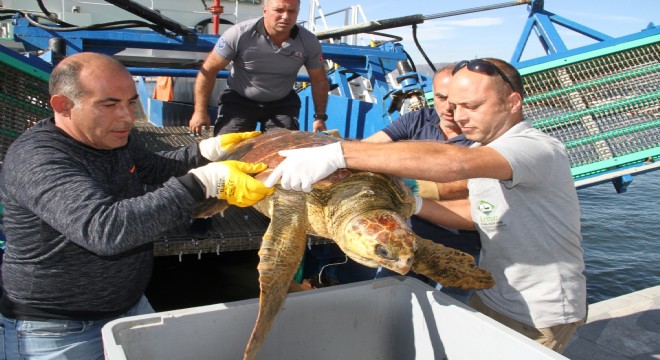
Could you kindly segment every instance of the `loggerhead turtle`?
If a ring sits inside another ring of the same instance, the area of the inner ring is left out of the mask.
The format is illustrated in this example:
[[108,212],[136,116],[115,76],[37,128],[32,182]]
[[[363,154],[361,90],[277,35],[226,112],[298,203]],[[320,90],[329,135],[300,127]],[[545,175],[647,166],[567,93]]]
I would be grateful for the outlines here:
[[[258,265],[260,289],[259,313],[244,355],[244,360],[254,359],[286,297],[289,286],[303,256],[307,234],[333,239],[351,259],[370,267],[382,266],[404,275],[410,270],[428,277],[444,285],[472,289],[487,288],[495,284],[488,270],[477,267],[470,255],[416,236],[406,224],[406,218],[413,214],[415,202],[412,192],[400,178],[370,172],[341,169],[315,184],[311,193],[284,190],[277,185],[274,193],[255,205],[256,209],[271,219],[259,252],[260,261]],[[333,137],[306,132],[277,129],[240,143],[221,160],[236,160],[267,163],[269,169],[257,175],[257,179],[264,181],[272,170],[283,159],[277,152],[281,150],[325,145],[340,140]],[[194,217],[207,217],[223,211],[228,206],[224,200],[210,199],[200,204],[194,211]]]

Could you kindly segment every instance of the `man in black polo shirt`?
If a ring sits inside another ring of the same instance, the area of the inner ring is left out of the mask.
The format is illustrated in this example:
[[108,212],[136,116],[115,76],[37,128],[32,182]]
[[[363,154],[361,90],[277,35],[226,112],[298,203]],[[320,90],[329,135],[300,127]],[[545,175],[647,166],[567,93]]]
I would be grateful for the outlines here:
[[203,127],[210,125],[210,119],[207,112],[209,96],[214,86],[217,73],[232,63],[231,72],[227,80],[228,88],[220,95],[218,113],[214,133],[221,134],[254,130],[260,122],[262,132],[277,126],[295,130],[299,129],[298,118],[301,102],[293,87],[299,70],[304,65],[310,77],[315,112],[314,116],[313,131],[325,131],[326,109],[328,94],[328,80],[323,65],[321,46],[316,36],[305,28],[295,25],[301,4],[299,0],[264,0],[263,17],[242,22],[227,29],[203,63],[195,82],[195,111],[189,123],[190,130],[198,135]]

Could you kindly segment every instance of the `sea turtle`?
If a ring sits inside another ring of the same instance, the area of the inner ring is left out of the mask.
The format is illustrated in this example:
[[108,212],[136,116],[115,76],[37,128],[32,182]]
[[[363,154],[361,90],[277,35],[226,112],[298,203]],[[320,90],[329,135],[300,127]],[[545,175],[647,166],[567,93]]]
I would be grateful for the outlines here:
[[[243,359],[254,359],[286,297],[289,286],[303,256],[308,234],[333,239],[351,259],[370,267],[382,266],[403,275],[411,270],[435,280],[444,285],[472,289],[486,288],[495,284],[490,272],[476,266],[472,256],[416,236],[406,224],[406,219],[414,213],[415,201],[410,188],[399,178],[376,173],[341,169],[315,184],[312,192],[308,193],[286,190],[277,185],[274,193],[253,206],[271,219],[259,252],[260,261],[258,265],[260,289],[259,313]],[[270,172],[283,158],[278,154],[280,150],[323,145],[338,141],[338,138],[308,132],[277,129],[238,144],[221,160],[239,160],[247,162],[265,162],[270,168],[255,177],[264,181]],[[220,212],[227,206],[226,202],[211,198],[195,209],[195,217],[206,217]]]

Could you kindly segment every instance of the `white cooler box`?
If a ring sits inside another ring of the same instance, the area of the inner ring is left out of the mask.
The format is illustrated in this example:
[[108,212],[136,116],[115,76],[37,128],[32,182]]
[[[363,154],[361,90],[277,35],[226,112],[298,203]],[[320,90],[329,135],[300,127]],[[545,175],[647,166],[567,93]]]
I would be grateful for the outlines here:
[[[415,279],[407,277],[393,277],[343,285],[290,294],[258,354],[257,359],[362,360],[370,359],[389,360],[438,359],[461,360],[492,359],[567,359],[562,356],[532,341]],[[124,318],[110,322],[102,330],[106,360],[123,360],[242,359],[244,349],[252,330],[258,312],[258,299],[246,300]]]

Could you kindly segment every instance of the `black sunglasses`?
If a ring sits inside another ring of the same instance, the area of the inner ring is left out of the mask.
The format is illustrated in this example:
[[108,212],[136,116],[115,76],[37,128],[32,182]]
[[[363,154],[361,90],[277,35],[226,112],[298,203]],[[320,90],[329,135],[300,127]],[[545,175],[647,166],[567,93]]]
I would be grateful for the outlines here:
[[459,62],[453,69],[452,74],[453,75],[465,66],[468,70],[492,76],[497,74],[509,85],[514,92],[518,92],[513,84],[504,72],[503,72],[494,64],[483,59],[475,59],[471,60],[464,60]]

